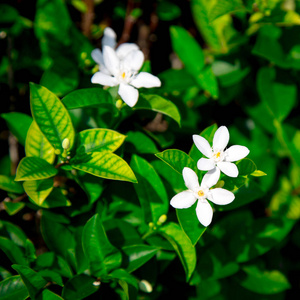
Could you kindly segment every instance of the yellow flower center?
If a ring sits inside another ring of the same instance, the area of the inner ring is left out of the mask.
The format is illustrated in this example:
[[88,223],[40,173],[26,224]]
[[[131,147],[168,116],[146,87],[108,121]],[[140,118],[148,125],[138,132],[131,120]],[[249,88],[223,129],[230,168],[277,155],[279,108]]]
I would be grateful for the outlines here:
[[124,80],[126,75],[125,72],[122,73],[122,77]]
[[202,197],[204,196],[204,194],[203,190],[199,190],[198,193],[199,196]]
[[215,158],[219,158],[221,155],[220,151],[219,153],[218,151],[215,155],[214,153]]

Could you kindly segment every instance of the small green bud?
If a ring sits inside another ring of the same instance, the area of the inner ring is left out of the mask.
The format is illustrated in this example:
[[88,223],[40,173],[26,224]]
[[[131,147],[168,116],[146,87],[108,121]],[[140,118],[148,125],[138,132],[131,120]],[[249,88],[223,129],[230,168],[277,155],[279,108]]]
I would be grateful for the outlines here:
[[162,214],[158,220],[159,223],[162,224],[163,224],[165,221],[166,223],[167,217],[164,213],[163,216]]
[[123,104],[123,101],[120,99],[119,98],[116,102],[116,106],[118,109],[122,109],[121,108]]
[[65,138],[62,143],[62,147],[64,150],[68,150],[70,147],[70,140],[67,138]]
[[139,287],[141,291],[148,293],[151,293],[153,290],[153,288],[151,284],[146,280],[141,280],[139,283]]

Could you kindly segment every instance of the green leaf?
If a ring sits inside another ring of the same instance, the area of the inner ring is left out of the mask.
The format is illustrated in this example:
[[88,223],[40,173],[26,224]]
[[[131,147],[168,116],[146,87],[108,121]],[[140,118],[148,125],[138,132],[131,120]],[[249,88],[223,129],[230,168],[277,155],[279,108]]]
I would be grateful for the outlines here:
[[207,92],[214,98],[217,98],[219,94],[219,92],[217,80],[212,70],[211,66],[206,66],[195,78],[195,79],[199,86]]
[[7,113],[1,114],[1,116],[6,122],[8,127],[11,132],[18,140],[20,144],[25,145],[25,143],[27,132],[32,121],[31,117],[25,114],[17,112],[10,112],[12,113]]
[[176,209],[176,212],[179,223],[185,233],[190,240],[194,247],[206,229],[199,221],[196,214],[196,203],[190,207],[186,209]]
[[216,19],[226,14],[229,14],[245,10],[242,0],[219,0],[217,1],[216,1],[209,13],[209,18],[211,23],[212,22]]
[[155,247],[146,245],[131,245],[129,246],[123,247],[122,250],[128,257],[128,265],[126,266],[126,270],[129,274],[130,273],[141,267],[143,265],[153,257],[155,256],[159,249]]
[[126,142],[125,144],[126,150],[132,153],[142,153],[140,154],[147,153],[154,154],[159,152],[155,144],[152,140],[152,139],[143,133],[139,131],[133,132],[135,131],[131,131],[127,132]]
[[23,231],[22,229],[10,222],[2,220],[0,220],[0,235],[4,237],[8,237],[11,240],[17,245],[23,247],[27,246],[26,245],[27,237]]
[[47,282],[50,282],[58,285],[62,287],[64,286],[64,284],[61,275],[56,272],[55,272],[51,270],[42,270],[37,273],[44,278]]
[[109,92],[105,90],[98,88],[91,88],[87,89],[82,89],[76,90],[70,93],[63,98],[62,101],[68,110],[93,106],[97,106],[97,107],[105,105],[106,106],[110,107],[112,110],[113,106],[116,109],[111,96]]
[[73,168],[89,173],[96,176],[109,179],[127,181],[135,183],[137,182],[136,178],[133,172],[125,160],[115,154],[105,151],[101,152],[94,152],[89,154],[81,155],[72,159],[70,163]]
[[19,202],[13,203],[15,202],[6,202],[5,200],[4,205],[5,209],[7,213],[11,216],[16,214],[17,213],[25,207],[25,203]]
[[22,185],[18,182],[16,182],[15,183],[14,178],[10,177],[12,176],[0,175],[0,189],[4,190],[8,192],[19,194],[22,194],[24,191]]
[[237,262],[245,262],[249,260],[265,253],[280,242],[290,231],[295,223],[295,221],[293,220],[277,218],[261,218],[249,223],[243,225],[243,227],[239,228],[231,238],[230,243],[230,250],[232,255]]
[[166,150],[162,152],[156,154],[156,156],[167,164],[176,171],[181,174],[182,174],[183,169],[184,167],[188,167],[195,171],[197,173],[198,171],[197,166],[194,160],[188,155],[184,152],[179,150],[173,149],[169,149],[171,150]]
[[159,228],[158,233],[160,234],[168,240],[176,252],[179,257],[185,271],[186,275],[186,281],[190,281],[189,280],[196,266],[197,256],[196,258],[196,253],[195,249],[190,240],[189,240],[181,229],[180,226],[174,223],[169,223],[164,226]]
[[[276,294],[291,288],[291,286],[287,278],[280,271],[276,270],[270,271],[262,270],[255,265],[249,265],[242,268],[244,272],[243,276],[239,276],[238,279],[239,283],[245,288],[256,293],[261,294]],[[244,277],[246,274],[246,278]]]
[[95,152],[106,151],[113,152],[120,147],[126,137],[122,134],[116,131],[108,129],[102,129],[99,128],[95,129],[90,129],[79,132],[79,142],[84,152],[88,153],[89,152]]
[[169,206],[169,199],[163,184],[160,178],[157,174],[154,168],[145,160],[137,155],[133,155],[130,165],[135,173],[139,184],[134,185],[137,194],[142,208],[144,213],[145,222],[152,222],[156,223],[160,217],[162,215],[167,213]]
[[251,174],[257,170],[257,168],[254,162],[248,158],[245,158],[241,160],[237,163],[237,165],[239,172],[239,176],[246,176]]
[[185,66],[188,72],[196,78],[204,67],[204,55],[202,50],[200,46],[196,40],[183,28],[179,26],[171,26],[170,28],[171,40],[173,48],[175,52],[181,60]]
[[30,93],[31,109],[33,117],[37,124],[39,128],[47,139],[55,149],[62,150],[62,143],[65,138],[68,138],[70,142],[70,148],[71,150],[74,140],[75,133],[69,113],[57,96],[44,87],[37,84],[31,83],[30,86]]
[[139,96],[139,99],[137,103],[132,109],[135,110],[143,109],[150,110],[164,114],[170,117],[177,122],[180,127],[181,123],[181,117],[178,109],[174,103],[158,95],[144,94],[141,93]]
[[170,21],[175,19],[179,17],[181,15],[181,11],[179,7],[175,4],[171,2],[167,1],[162,1],[164,2],[159,2],[157,6],[157,14],[160,20],[166,21]]
[[25,284],[31,298],[34,299],[39,292],[47,283],[47,281],[41,276],[29,267],[15,264],[16,265],[12,265],[12,268],[18,272],[22,279]]
[[51,291],[47,289],[44,289],[38,296],[36,299],[39,300],[64,300],[63,298]]
[[90,295],[96,292],[99,288],[99,286],[92,285],[95,281],[95,279],[85,274],[80,274],[75,276],[65,283],[62,293],[62,295],[63,299],[68,300],[77,300],[84,299]]
[[[205,129],[200,133],[200,137],[201,136],[207,140],[210,144],[212,144],[213,138],[215,133],[218,128],[217,124],[213,124]],[[196,162],[201,158],[203,157],[203,155],[198,149],[195,145],[194,142],[189,153],[190,157]]]
[[12,6],[5,4],[0,4],[1,24],[2,23],[11,23],[16,22],[19,16],[18,10],[16,9]]
[[23,183],[24,189],[28,196],[39,206],[41,206],[53,189],[53,180],[51,179],[46,179],[44,180],[33,180],[27,181]]
[[9,277],[4,280],[0,282],[0,296],[1,300],[24,300],[29,297],[26,287],[23,282],[20,276],[16,274],[16,276]]
[[58,172],[58,170],[50,164],[43,159],[36,157],[24,157],[20,162],[18,166],[15,180],[17,181],[26,180],[36,180],[43,179],[55,176]]
[[28,130],[25,145],[25,150],[26,156],[31,157],[37,157],[41,158],[45,160],[49,163],[51,164],[54,162],[55,158],[55,150],[49,142],[42,133],[37,125],[35,121],[34,120]]
[[0,249],[5,253],[12,263],[22,264],[23,265],[27,265],[27,261],[25,258],[24,254],[18,246],[12,241],[6,238],[2,237],[0,237]]
[[256,170],[249,175],[251,175],[255,177],[257,177],[266,176],[267,174],[262,171],[258,170]]
[[88,221],[84,227],[83,232],[83,249],[86,256],[89,261],[91,273],[95,276],[99,277],[107,274],[114,269],[118,268],[121,264],[122,257],[120,252],[116,248],[112,246],[107,238],[106,234],[98,214],[96,214]]

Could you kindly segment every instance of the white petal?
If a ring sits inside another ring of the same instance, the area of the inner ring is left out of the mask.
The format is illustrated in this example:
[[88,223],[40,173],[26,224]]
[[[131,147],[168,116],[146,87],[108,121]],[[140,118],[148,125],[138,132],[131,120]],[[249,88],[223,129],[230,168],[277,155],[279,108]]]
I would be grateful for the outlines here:
[[230,147],[225,151],[226,155],[226,156],[225,160],[230,162],[239,160],[247,156],[249,153],[250,152],[248,148],[244,146],[235,145]]
[[131,86],[123,83],[121,83],[119,87],[118,93],[123,100],[128,106],[132,107],[137,103],[138,97],[138,90]]
[[102,50],[104,46],[108,46],[112,48],[115,48],[116,44],[116,38],[117,38],[116,34],[112,28],[108,27],[107,26],[104,30],[104,34],[102,40]]
[[91,55],[94,61],[99,65],[103,65],[104,63],[103,56],[100,50],[101,49],[94,49],[91,53]]
[[197,199],[193,194],[191,191],[183,191],[176,195],[172,198],[170,204],[175,208],[188,208],[193,205],[196,201]]
[[237,177],[238,175],[238,170],[237,166],[233,163],[229,162],[219,162],[217,165],[223,173],[230,177]]
[[104,46],[103,51],[103,58],[105,67],[107,68],[112,75],[116,76],[119,74],[120,70],[120,63],[119,59],[116,54],[114,49],[108,46]]
[[206,139],[202,137],[199,135],[193,135],[193,140],[196,146],[202,154],[204,154],[206,157],[211,158],[212,156],[212,151],[211,147]]
[[117,80],[113,77],[109,75],[105,74],[101,72],[97,72],[92,76],[91,81],[93,83],[95,83],[100,84],[104,86],[111,86],[109,87],[115,86],[119,84]]
[[197,164],[197,168],[200,170],[206,171],[209,170],[211,170],[216,167],[214,166],[216,165],[214,160],[212,159],[210,159],[202,158],[198,160]]
[[187,167],[185,167],[182,172],[184,181],[187,188],[193,191],[196,191],[199,187],[199,183],[197,174],[191,169]]
[[124,65],[125,68],[134,71],[138,71],[142,67],[144,60],[144,55],[142,51],[138,50],[134,50],[132,51],[131,51],[126,55],[122,61]]
[[229,141],[229,132],[226,126],[220,126],[216,132],[215,132],[213,140],[213,149],[216,150],[214,151],[219,150],[219,151],[224,150],[224,149],[227,145]]
[[210,190],[210,194],[208,197],[209,200],[216,204],[221,205],[226,205],[232,202],[235,198],[234,194],[231,192],[225,189],[219,188],[214,189]]
[[220,177],[220,169],[215,167],[215,168],[206,173],[203,178],[201,183],[201,187],[205,187],[209,188],[216,184],[218,181]]
[[201,224],[206,227],[211,223],[213,215],[213,211],[211,205],[205,200],[206,201],[201,200],[203,201],[198,201],[197,208],[196,206],[196,211],[197,217]]
[[146,88],[159,87],[161,86],[161,82],[159,78],[149,73],[145,72],[141,72],[130,81],[130,84],[136,87],[137,88],[145,87]]
[[133,43],[124,43],[117,47],[116,52],[119,58],[122,59],[130,52],[134,50],[139,50],[139,49],[138,45],[137,45]]

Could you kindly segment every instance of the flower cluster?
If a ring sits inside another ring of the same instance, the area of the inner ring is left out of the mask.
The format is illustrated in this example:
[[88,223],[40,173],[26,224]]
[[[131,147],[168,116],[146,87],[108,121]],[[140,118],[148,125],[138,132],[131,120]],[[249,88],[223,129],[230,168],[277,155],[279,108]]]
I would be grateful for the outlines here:
[[228,176],[233,177],[238,177],[238,168],[233,162],[241,159],[245,157],[249,154],[249,149],[244,146],[235,145],[230,147],[226,150],[225,149],[229,141],[229,133],[227,127],[222,126],[214,133],[213,143],[213,147],[211,147],[208,141],[204,138],[198,135],[193,135],[193,139],[196,146],[202,154],[208,158],[201,158],[197,163],[198,170],[208,171],[204,176],[200,185],[199,184],[197,175],[192,169],[185,167],[182,172],[185,184],[188,189],[189,190],[181,192],[173,197],[170,204],[175,208],[189,208],[198,200],[196,208],[196,213],[199,220],[202,225],[207,226],[212,222],[213,211],[211,206],[207,200],[219,205],[225,205],[231,203],[235,197],[233,193],[227,190],[220,188],[209,189],[219,181],[221,171]]
[[93,50],[91,54],[93,59],[99,66],[99,71],[94,74],[91,79],[92,83],[100,84],[106,86],[119,86],[118,93],[123,100],[128,106],[132,107],[137,103],[139,94],[137,89],[143,87],[147,88],[160,87],[161,83],[158,77],[146,72],[139,72],[144,62],[144,55],[137,45],[133,43],[124,43],[116,48],[116,33],[111,28],[107,27],[104,31],[104,35],[102,39],[102,47],[103,53],[98,49]]

